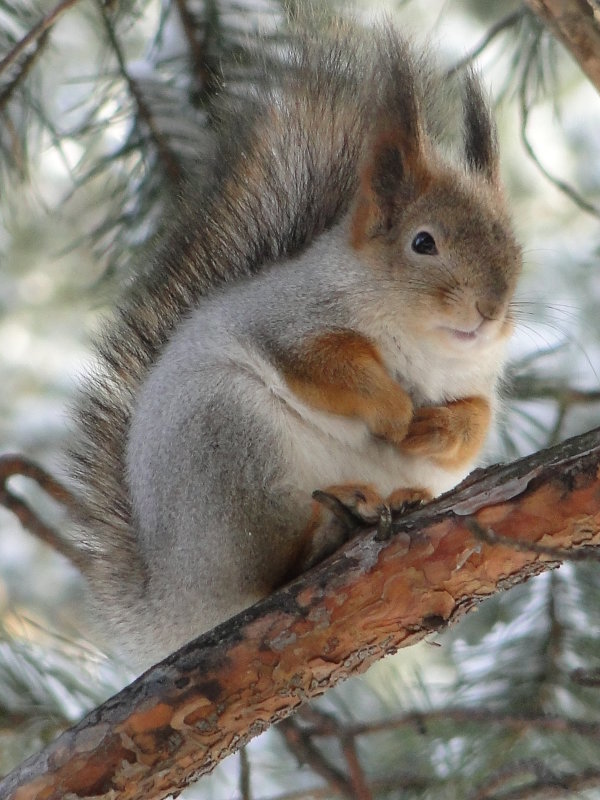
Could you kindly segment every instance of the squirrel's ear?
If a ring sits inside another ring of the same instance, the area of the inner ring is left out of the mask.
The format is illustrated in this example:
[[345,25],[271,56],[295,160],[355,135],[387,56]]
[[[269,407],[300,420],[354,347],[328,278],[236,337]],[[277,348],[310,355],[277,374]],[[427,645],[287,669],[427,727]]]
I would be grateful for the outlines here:
[[467,164],[471,171],[483,175],[491,184],[498,184],[499,178],[499,158],[496,128],[491,112],[485,98],[480,81],[472,70],[465,75],[463,86],[464,144]]
[[351,243],[357,249],[367,242],[390,231],[398,217],[399,211],[424,191],[430,179],[423,150],[424,136],[422,116],[418,101],[419,91],[417,84],[419,66],[415,62],[406,43],[391,32],[386,39],[387,50],[383,59],[382,78],[382,93],[377,104],[379,110],[374,110],[374,119],[371,136],[367,139],[360,166],[360,179],[352,224]]
[[392,130],[383,128],[379,130],[374,137],[367,152],[360,177],[360,184],[352,224],[351,243],[357,250],[367,241],[390,231],[396,220],[400,210],[424,191],[429,181],[429,174],[426,170],[420,144],[420,130]]

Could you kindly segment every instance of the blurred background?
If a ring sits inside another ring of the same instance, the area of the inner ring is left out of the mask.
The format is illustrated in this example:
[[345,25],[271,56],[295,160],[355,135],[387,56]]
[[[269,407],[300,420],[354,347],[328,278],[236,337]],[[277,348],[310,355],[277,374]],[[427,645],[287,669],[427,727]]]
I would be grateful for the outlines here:
[[[253,80],[253,40],[259,32],[279,42],[298,6],[274,0],[143,0],[135,2],[76,0],[0,0],[0,451],[26,454],[58,477],[64,474],[63,449],[69,434],[68,409],[81,374],[90,362],[89,339],[136,269],[143,268],[149,243],[159,237],[184,174],[198,170],[213,98],[224,70],[241,82]],[[376,664],[366,675],[339,686],[284,726],[269,731],[185,793],[185,798],[275,800],[298,798],[502,798],[561,797],[600,798],[600,573],[594,564],[570,564],[491,599],[452,630]],[[417,41],[428,45],[449,70],[471,62],[480,70],[496,107],[505,180],[525,258],[502,425],[487,449],[487,463],[524,455],[600,424],[600,97],[569,54],[522,3],[481,0],[385,0],[351,7],[366,24],[386,13]],[[7,510],[0,507],[0,773],[5,773],[132,678],[123,665],[100,650],[84,614],[85,586],[66,560],[34,539]],[[10,483],[57,528],[65,525],[64,514],[25,478]],[[55,8],[55,18],[18,54],[14,46]]]

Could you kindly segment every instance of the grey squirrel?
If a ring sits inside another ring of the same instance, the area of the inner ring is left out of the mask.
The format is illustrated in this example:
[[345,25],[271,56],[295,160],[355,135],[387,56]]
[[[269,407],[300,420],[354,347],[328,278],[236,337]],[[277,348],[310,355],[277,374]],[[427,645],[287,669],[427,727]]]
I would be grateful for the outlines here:
[[470,72],[462,81],[462,152],[447,156],[437,137],[447,110],[434,104],[436,73],[390,25],[366,32],[342,23],[327,33],[299,35],[286,51],[284,65],[244,97],[233,92],[223,101],[214,157],[203,190],[187,194],[149,273],[142,275],[112,317],[97,345],[98,368],[84,385],[76,414],[77,431],[72,450],[72,473],[81,490],[80,541],[88,556],[87,575],[107,638],[138,668],[145,667],[264,596],[338,547],[349,533],[331,501],[365,522],[376,522],[383,510],[430,498],[455,486],[473,467],[494,418],[507,341],[512,327],[510,304],[522,263],[500,185],[495,127],[477,78]]

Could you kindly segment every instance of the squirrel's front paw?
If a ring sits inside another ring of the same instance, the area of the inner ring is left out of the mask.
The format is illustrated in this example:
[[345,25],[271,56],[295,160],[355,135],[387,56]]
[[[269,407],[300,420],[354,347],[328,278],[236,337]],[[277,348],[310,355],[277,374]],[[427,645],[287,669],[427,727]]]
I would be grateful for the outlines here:
[[433,496],[429,490],[420,488],[401,488],[392,492],[386,499],[386,505],[390,508],[393,513],[398,514],[412,510],[430,501]]
[[461,434],[454,415],[448,405],[438,407],[427,407],[416,410],[405,437],[399,446],[403,451],[416,455],[432,456],[443,455],[456,448],[460,442]]
[[413,455],[430,457],[445,467],[456,468],[472,463],[483,445],[488,430],[491,412],[488,401],[481,397],[470,397],[451,402],[444,406],[420,408],[416,410],[406,436],[399,446],[405,452]]
[[413,412],[412,401],[408,397],[402,398],[403,402],[395,402],[391,408],[383,408],[375,407],[371,410],[367,419],[367,423],[371,432],[375,437],[383,439],[392,444],[399,445],[403,442],[410,428]]

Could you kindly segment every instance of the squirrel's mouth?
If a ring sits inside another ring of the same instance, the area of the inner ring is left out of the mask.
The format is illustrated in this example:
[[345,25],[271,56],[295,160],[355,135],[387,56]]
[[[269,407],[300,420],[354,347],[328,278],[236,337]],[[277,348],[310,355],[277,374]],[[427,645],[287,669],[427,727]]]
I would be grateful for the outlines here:
[[478,336],[478,332],[479,328],[472,331],[466,331],[458,329],[448,328],[446,330],[455,338],[461,341],[471,341],[475,340]]
[[465,344],[477,342],[489,341],[490,337],[493,337],[493,332],[494,324],[498,321],[486,319],[481,319],[473,328],[463,328],[447,326],[440,326],[439,330],[452,341],[458,343]]

